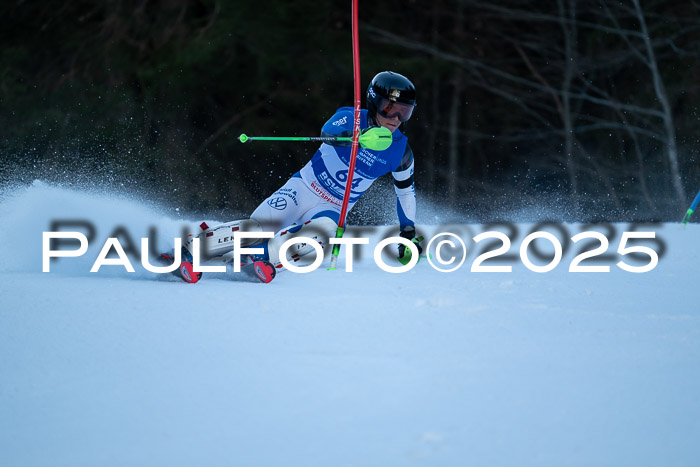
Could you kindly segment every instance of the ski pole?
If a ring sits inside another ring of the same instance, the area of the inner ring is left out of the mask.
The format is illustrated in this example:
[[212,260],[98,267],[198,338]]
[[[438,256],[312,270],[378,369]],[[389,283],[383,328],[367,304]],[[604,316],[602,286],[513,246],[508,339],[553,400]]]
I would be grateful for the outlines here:
[[699,191],[695,198],[690,207],[687,211],[682,222],[682,226],[686,226],[690,218],[694,211],[700,203],[700,193]]
[[[371,150],[382,151],[388,148],[392,142],[392,134],[389,129],[382,127],[373,127],[363,132],[359,137],[360,146]],[[242,144],[251,141],[305,141],[331,143],[340,141],[345,142],[352,142],[354,138],[349,136],[345,137],[338,136],[318,137],[263,137],[249,136],[245,134],[241,134],[238,139]]]

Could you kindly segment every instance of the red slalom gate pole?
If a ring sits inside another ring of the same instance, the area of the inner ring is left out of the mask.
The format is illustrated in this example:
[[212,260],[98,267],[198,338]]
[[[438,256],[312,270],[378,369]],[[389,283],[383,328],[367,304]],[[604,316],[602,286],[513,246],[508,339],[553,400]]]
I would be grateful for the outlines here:
[[[354,90],[354,118],[353,133],[350,162],[342,206],[335,238],[340,238],[344,235],[346,217],[348,208],[354,174],[359,143],[361,99],[361,87],[359,46],[358,9],[358,0],[352,0],[352,30],[353,52]],[[331,263],[329,269],[334,270],[336,266],[340,249],[340,244],[335,244],[332,251]]]

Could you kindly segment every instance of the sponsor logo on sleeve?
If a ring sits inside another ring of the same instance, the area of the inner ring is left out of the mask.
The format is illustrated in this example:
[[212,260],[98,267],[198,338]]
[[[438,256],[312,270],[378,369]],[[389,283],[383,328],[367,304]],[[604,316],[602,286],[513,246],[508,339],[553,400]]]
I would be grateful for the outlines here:
[[342,118],[336,121],[332,122],[332,125],[336,126],[340,126],[346,124],[347,122],[347,116],[343,116]]

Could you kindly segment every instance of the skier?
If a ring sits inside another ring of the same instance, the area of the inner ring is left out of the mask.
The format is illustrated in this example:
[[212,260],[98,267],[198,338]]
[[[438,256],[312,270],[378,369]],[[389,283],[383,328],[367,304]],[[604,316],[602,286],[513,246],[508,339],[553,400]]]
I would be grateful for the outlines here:
[[[274,277],[275,269],[280,268],[279,246],[293,235],[312,237],[324,247],[335,234],[339,220],[349,168],[351,149],[351,142],[323,143],[306,165],[256,208],[249,219],[229,222],[212,228],[203,225],[204,231],[198,236],[209,254],[224,257],[225,262],[233,257],[233,231],[260,232],[276,232],[272,239],[253,239],[241,244],[246,247],[261,247],[265,252],[249,259],[255,263],[255,272],[263,282],[269,282]],[[386,70],[375,76],[368,87],[366,97],[366,109],[361,110],[360,128],[364,130],[379,125],[392,131],[392,142],[388,149],[379,152],[361,146],[358,150],[347,212],[378,177],[392,172],[397,200],[397,210],[400,226],[400,236],[414,242],[421,252],[420,239],[416,238],[415,224],[416,208],[413,153],[401,128],[410,118],[416,105],[415,87],[406,76]],[[322,136],[353,136],[354,108],[342,106],[322,127]],[[186,281],[197,282],[202,275],[192,272],[191,257],[192,236],[183,245],[183,262],[179,270]],[[310,245],[296,244],[287,250],[287,259],[292,262],[315,250]],[[399,259],[410,254],[410,249],[399,245]]]

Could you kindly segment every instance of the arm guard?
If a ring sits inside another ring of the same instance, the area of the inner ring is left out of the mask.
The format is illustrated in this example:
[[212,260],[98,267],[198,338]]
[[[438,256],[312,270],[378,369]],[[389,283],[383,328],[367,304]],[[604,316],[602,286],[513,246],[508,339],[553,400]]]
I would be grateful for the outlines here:
[[414,163],[412,150],[407,143],[404,156],[399,166],[392,174],[394,181],[394,186],[397,197],[397,212],[399,219],[401,230],[408,226],[414,226],[416,214],[416,202],[414,182]]

